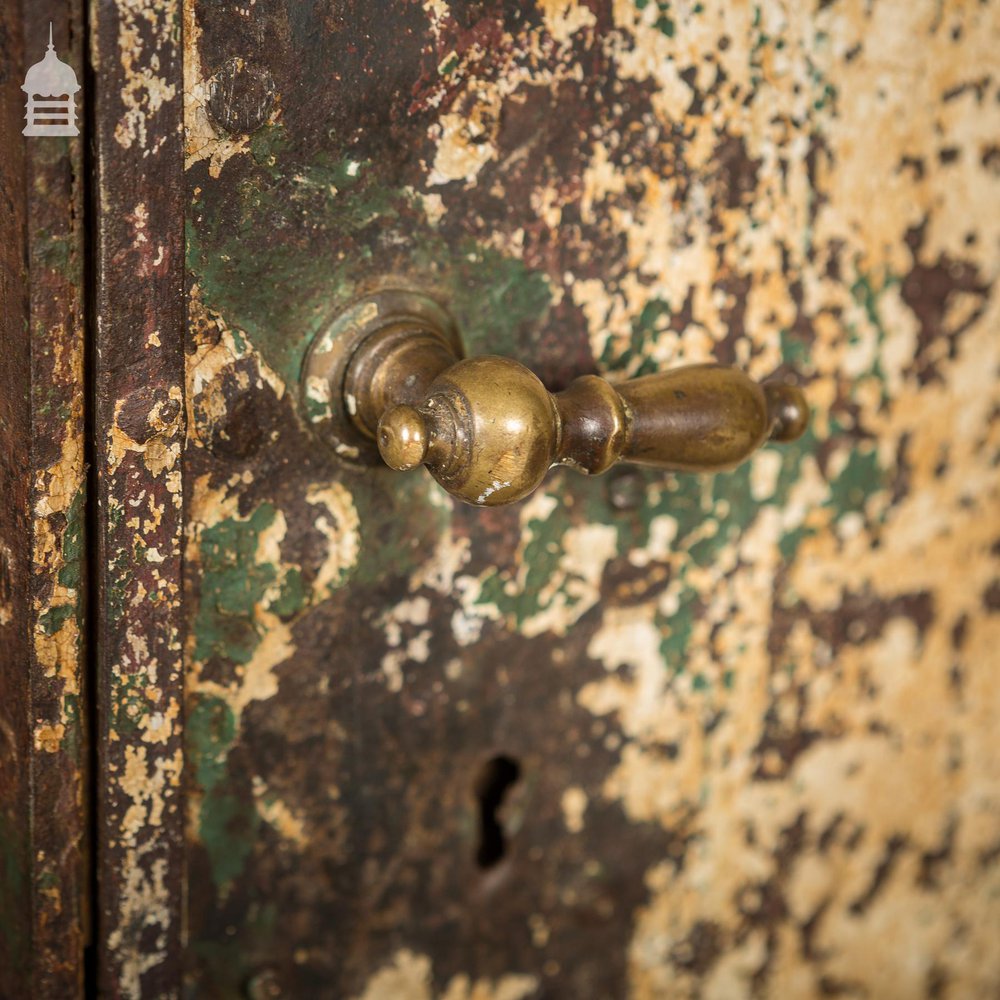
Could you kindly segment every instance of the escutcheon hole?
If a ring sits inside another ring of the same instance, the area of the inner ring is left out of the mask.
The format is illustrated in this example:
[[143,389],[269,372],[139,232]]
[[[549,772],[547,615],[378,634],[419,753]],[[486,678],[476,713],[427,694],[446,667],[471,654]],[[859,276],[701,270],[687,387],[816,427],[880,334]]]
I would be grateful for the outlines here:
[[475,788],[479,806],[479,840],[476,853],[477,865],[483,869],[492,868],[502,860],[506,853],[508,840],[499,814],[510,788],[520,779],[521,767],[517,760],[507,755],[497,755],[485,763],[479,774]]

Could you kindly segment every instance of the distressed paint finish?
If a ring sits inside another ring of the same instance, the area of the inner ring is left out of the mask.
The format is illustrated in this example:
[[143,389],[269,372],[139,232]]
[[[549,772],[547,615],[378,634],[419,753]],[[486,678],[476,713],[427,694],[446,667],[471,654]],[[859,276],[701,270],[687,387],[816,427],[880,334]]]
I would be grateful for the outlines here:
[[0,991],[4,996],[69,997],[82,991],[84,945],[89,929],[85,785],[87,755],[83,672],[84,634],[83,210],[82,143],[75,139],[23,139],[24,96],[20,86],[25,69],[42,55],[51,19],[57,52],[82,75],[82,5],[43,3],[5,6],[0,37],[4,110],[3,191],[3,314],[6,324],[2,343],[3,413],[0,538],[0,655],[3,703],[0,858]]
[[[32,637],[26,623],[30,621],[31,591],[29,518],[31,483],[24,467],[24,456],[30,452],[30,352],[27,334],[30,320],[27,256],[27,201],[25,187],[25,149],[16,143],[0,156],[0,190],[6,193],[0,206],[0,493],[0,646],[4,671],[0,672],[0,790],[0,910],[5,916],[0,942],[0,989],[9,994],[25,994],[30,987],[31,910],[29,821],[23,807],[30,794],[30,685],[23,683],[23,675],[30,669]],[[4,134],[16,134],[23,111],[18,90],[20,82],[6,67],[20,64],[23,51],[20,10],[10,4],[0,10],[3,61],[0,65],[0,112]]]
[[[231,5],[184,0],[188,243],[186,657],[190,990],[198,996],[483,997],[983,996],[1000,988],[1000,742],[997,738],[999,431],[1000,121],[1000,5],[890,0],[716,5],[645,0]],[[627,470],[597,481],[557,472],[521,506],[485,511],[456,507],[427,477],[347,466],[311,438],[298,410],[299,367],[312,336],[343,306],[389,278],[429,290],[454,314],[471,353],[507,353],[539,372],[552,390],[589,371],[626,376],[714,357],[763,378],[790,364],[804,373],[816,417],[805,439],[712,480]],[[250,135],[221,131],[206,112],[212,77],[236,57],[275,85],[267,122]],[[477,869],[477,775],[495,753],[517,757],[522,771],[503,812],[509,856],[488,872]]]
[[184,309],[182,295],[181,107],[180,10],[173,0],[141,4],[104,0],[91,5],[91,62],[96,82],[96,218],[94,404],[98,564],[96,690],[98,715],[97,850],[98,880],[98,984],[103,996],[132,998],[178,996],[181,930],[180,896],[182,875],[181,742],[181,453],[184,434],[182,375]]

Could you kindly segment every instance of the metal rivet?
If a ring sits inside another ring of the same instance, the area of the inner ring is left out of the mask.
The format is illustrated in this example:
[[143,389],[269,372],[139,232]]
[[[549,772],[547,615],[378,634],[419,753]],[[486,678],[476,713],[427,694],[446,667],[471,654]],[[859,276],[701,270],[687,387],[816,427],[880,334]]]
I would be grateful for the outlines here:
[[283,995],[277,972],[272,969],[265,969],[253,976],[248,982],[244,991],[247,1000],[277,1000]]
[[221,458],[242,460],[250,457],[271,437],[280,418],[280,406],[272,388],[260,378],[259,368],[252,359],[244,358],[224,367],[192,399],[192,411],[195,435],[211,452]]
[[159,386],[148,386],[137,389],[122,400],[117,409],[116,420],[118,428],[139,444],[145,444],[157,435],[173,433],[176,429],[174,425],[180,413],[180,401],[170,397],[166,388]]
[[248,134],[254,132],[265,124],[274,105],[275,89],[273,78],[266,68],[252,65],[239,56],[228,60],[211,78],[208,85],[207,111],[214,124],[231,133]]

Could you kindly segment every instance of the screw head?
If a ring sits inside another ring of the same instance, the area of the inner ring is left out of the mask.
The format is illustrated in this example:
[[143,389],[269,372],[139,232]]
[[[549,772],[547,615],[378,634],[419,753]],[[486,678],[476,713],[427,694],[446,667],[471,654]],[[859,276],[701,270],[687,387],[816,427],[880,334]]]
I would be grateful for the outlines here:
[[257,973],[247,982],[244,993],[247,1000],[279,1000],[283,993],[277,972],[273,969],[264,969]]
[[235,57],[226,61],[210,79],[208,86],[207,112],[213,123],[220,128],[232,134],[248,134],[257,130],[266,123],[273,107],[275,96],[275,86],[272,76],[266,68],[249,63],[241,57]]

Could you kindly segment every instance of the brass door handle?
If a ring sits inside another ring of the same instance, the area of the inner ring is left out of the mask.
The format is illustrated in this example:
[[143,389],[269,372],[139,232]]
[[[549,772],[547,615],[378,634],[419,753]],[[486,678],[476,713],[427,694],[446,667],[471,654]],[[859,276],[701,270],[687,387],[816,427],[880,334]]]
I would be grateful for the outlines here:
[[801,390],[783,383],[758,384],[738,369],[711,364],[691,365],[614,384],[596,375],[581,376],[562,392],[550,394],[535,374],[511,358],[490,356],[462,359],[460,345],[445,316],[434,304],[411,292],[385,292],[357,304],[316,342],[307,361],[304,379],[307,409],[313,403],[311,420],[329,435],[340,453],[356,459],[373,441],[387,466],[403,472],[423,464],[450,494],[473,505],[492,506],[515,502],[534,492],[552,465],[568,465],[590,475],[602,473],[621,460],[674,471],[713,472],[734,468],[768,440],[793,441],[805,431],[809,411]]

